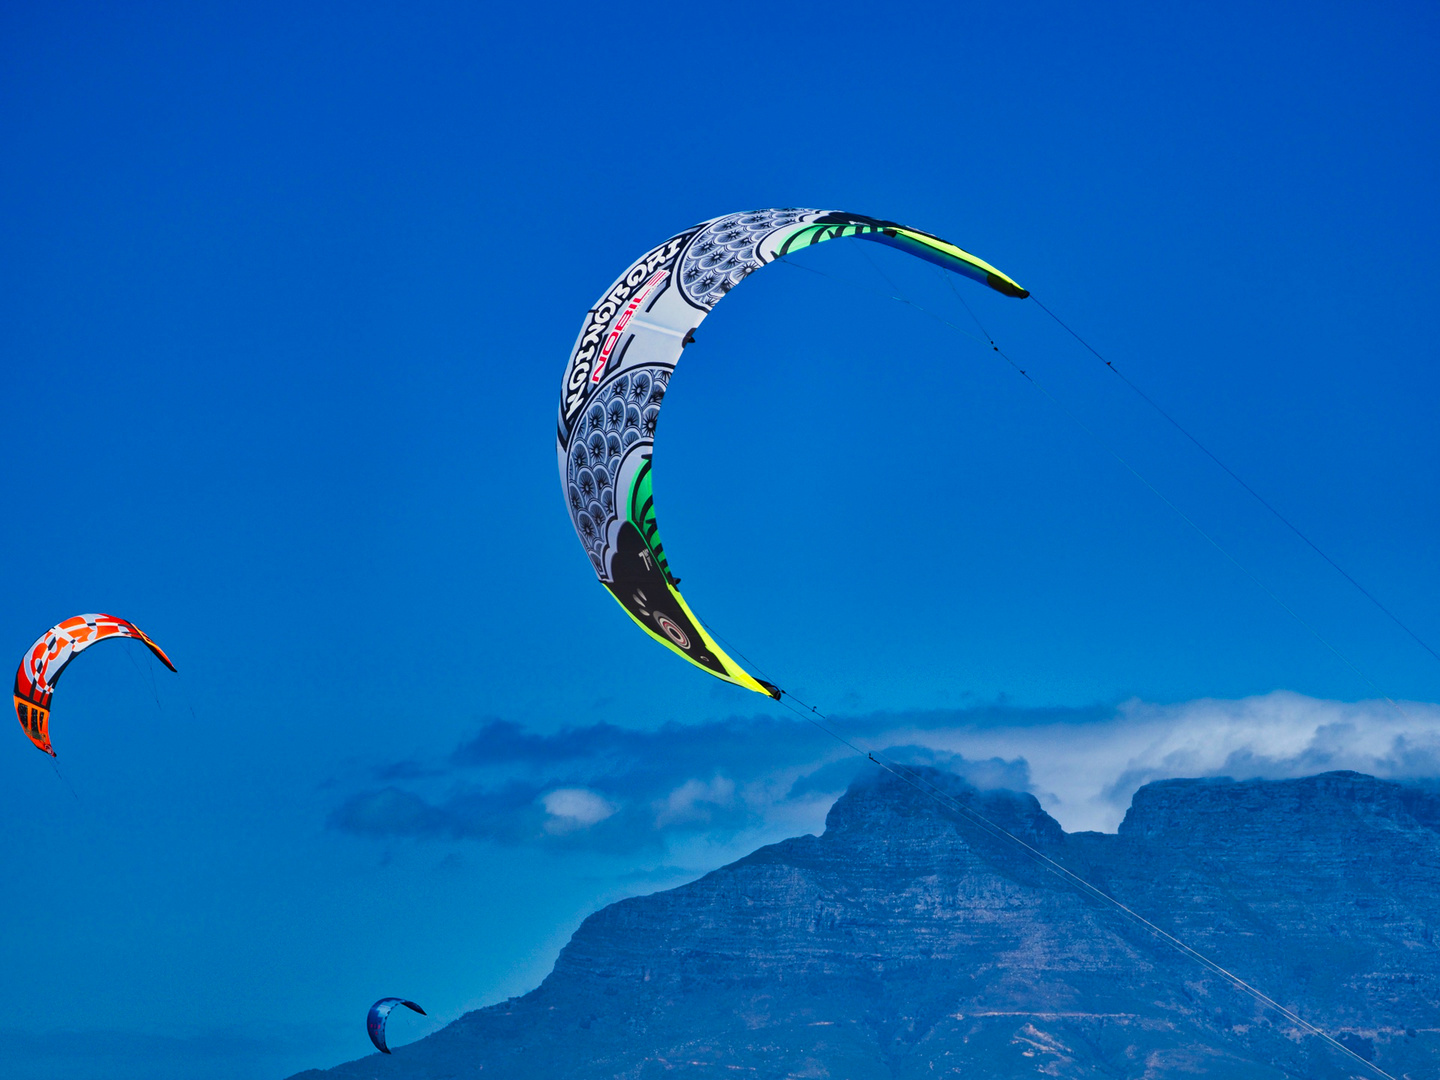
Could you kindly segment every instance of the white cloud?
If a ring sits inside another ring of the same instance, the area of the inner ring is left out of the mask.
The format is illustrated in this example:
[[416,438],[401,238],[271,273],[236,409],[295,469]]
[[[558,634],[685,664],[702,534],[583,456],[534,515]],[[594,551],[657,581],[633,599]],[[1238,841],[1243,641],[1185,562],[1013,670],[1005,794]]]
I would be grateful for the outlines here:
[[686,822],[706,822],[712,818],[716,810],[729,808],[735,804],[736,785],[730,778],[718,775],[708,783],[695,779],[690,779],[670,792],[666,798],[658,804],[655,822],[657,827]]
[[961,754],[967,757],[1025,758],[1029,765],[1032,791],[1068,831],[1116,829],[1136,789],[1153,780],[1174,777],[1218,776],[1283,778],[1345,768],[1394,779],[1440,776],[1440,705],[1407,703],[1398,708],[1385,701],[1350,703],[1320,700],[1284,691],[1233,701],[1204,699],[1175,705],[1126,702],[1110,720],[1003,727],[966,726],[895,732],[892,738]]
[[545,825],[546,831],[554,834],[588,828],[613,815],[618,808],[595,792],[581,788],[564,788],[550,791],[541,798],[542,805],[551,818]]
[[[509,844],[556,841],[610,851],[652,849],[687,865],[712,865],[756,845],[822,828],[831,801],[859,774],[874,767],[805,724],[762,714],[694,725],[667,724],[651,731],[596,724],[535,735],[510,722],[492,721],[446,765],[387,769],[385,787],[354,795],[331,815],[334,826],[373,836],[463,837]],[[1005,787],[1031,791],[1067,831],[1116,829],[1136,789],[1155,779],[1209,776],[1284,778],[1345,768],[1393,779],[1440,778],[1440,704],[1330,701],[1277,692],[1239,700],[1200,700],[1164,706],[1133,700],[1118,706],[1026,708],[999,703],[965,709],[830,717],[829,724],[854,744],[907,762],[948,768],[981,788]],[[471,761],[471,747],[489,746],[492,756]]]

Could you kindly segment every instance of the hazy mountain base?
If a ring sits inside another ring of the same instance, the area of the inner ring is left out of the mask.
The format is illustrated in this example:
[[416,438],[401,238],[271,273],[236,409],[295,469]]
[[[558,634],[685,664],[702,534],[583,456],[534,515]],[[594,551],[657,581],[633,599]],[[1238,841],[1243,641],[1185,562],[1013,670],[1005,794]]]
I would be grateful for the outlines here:
[[[993,838],[906,783],[882,774],[854,785],[830,810],[825,833],[772,844],[687,886],[610,905],[584,921],[541,986],[528,995],[471,1014],[388,1058],[377,1056],[296,1077],[529,1080],[733,1075],[894,1080],[913,1077],[1328,1078],[1374,1075],[1329,1045],[1303,1033],[1117,912],[1042,868],[1009,840]],[[1440,795],[1347,772],[1280,782],[1163,781],[1139,790],[1118,835],[1063,832],[1030,795],[974,791],[953,776],[928,770],[923,775],[1400,1077],[1440,1077]]]

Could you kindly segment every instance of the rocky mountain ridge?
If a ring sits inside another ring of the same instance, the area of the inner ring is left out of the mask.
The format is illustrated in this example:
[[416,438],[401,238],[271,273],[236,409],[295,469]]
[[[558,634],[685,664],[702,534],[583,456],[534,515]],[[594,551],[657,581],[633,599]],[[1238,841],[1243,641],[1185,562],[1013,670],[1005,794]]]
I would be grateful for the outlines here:
[[[927,1077],[1195,1078],[1378,1077],[1377,1073],[1300,1029],[1029,856],[900,778],[882,774],[854,784],[831,808],[824,833],[775,843],[681,888],[611,904],[584,921],[541,986],[525,996],[475,1012],[384,1060],[375,1056],[300,1078],[525,1078],[540,1080],[734,1075],[892,1080]],[[949,774],[924,769],[923,777],[1332,1034],[1393,1077],[1440,1077],[1440,792],[1345,772],[1287,781],[1169,780],[1139,790],[1117,834],[1065,833],[1029,794],[977,791]]]

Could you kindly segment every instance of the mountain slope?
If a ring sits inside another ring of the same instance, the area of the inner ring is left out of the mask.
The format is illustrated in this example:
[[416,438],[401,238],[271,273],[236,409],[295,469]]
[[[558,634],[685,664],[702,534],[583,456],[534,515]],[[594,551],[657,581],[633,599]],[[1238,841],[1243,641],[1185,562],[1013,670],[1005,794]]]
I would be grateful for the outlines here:
[[[1254,1078],[1371,1076],[1360,1064],[1301,1032],[1099,900],[1085,896],[1005,839],[993,838],[901,780],[883,774],[856,784],[833,805],[824,834],[774,844],[683,887],[610,905],[584,921],[539,989],[474,1013],[385,1060],[375,1056],[303,1078],[636,1078],[727,1075],[895,1080],[924,1077]],[[1397,1075],[1440,1077],[1440,795],[1347,772],[1280,782],[1163,781],[1140,790],[1118,834],[1065,834],[1030,795],[976,791],[950,775],[926,770],[925,777]]]

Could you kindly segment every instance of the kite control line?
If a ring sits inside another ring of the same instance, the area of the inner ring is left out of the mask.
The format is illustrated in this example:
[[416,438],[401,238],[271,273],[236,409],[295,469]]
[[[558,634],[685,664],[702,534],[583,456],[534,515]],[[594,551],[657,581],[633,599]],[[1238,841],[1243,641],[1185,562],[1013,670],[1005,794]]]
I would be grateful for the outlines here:
[[[1315,639],[1372,689],[1375,693],[1400,715],[1408,718],[1409,715],[1397,701],[1383,690],[1373,678],[1279,596],[1279,594],[1156,486],[1152,481],[1056,397],[1026,369],[1022,368],[994,341],[948,275],[943,275],[958,301],[965,309],[983,336],[984,344],[1047,399],[1075,425],[1229,562]],[[1308,543],[1308,538],[1264,500],[1178,424],[1151,401],[1152,406],[1158,410],[1238,482]],[[951,321],[912,302],[898,292],[889,298],[913,308],[972,340],[981,340]],[[1327,561],[1420,643],[1426,649],[1433,652],[1425,642],[1412,632],[1332,560],[1325,557]],[[787,264],[828,277],[832,276],[787,260]],[[1324,553],[1311,542],[1312,547],[1324,557]],[[888,295],[878,290],[867,290],[882,295]],[[881,273],[889,283],[889,277]]]
[[[788,710],[880,769],[894,776],[942,806],[962,816],[994,838],[1011,841],[1046,870],[1084,893],[1112,906],[1133,923],[1190,959],[1220,976],[1261,1004],[1354,1059],[1385,1080],[1397,1080],[1392,1075],[1360,1056],[1322,1029],[1276,1001],[1237,975],[1141,915],[1124,903],[1067,868],[1034,846],[960,801],[910,768],[880,752],[865,749],[836,729],[835,722],[815,705],[808,704],[789,691],[782,690],[776,700]],[[722,641],[747,663],[752,662],[721,636]]]
[[50,757],[51,763],[57,778],[65,785],[77,802],[80,802],[78,794],[66,777],[65,778],[58,768],[58,764],[55,759],[53,752]]
[[[1409,718],[1403,707],[1380,687],[1370,676],[1286,602],[1264,581],[1196,521],[1185,512],[1111,445],[1051,393],[1046,387],[1008,356],[988,334],[970,306],[950,282],[952,291],[985,336],[993,352],[999,356],[1043,395],[1073,423],[1163,503],[1188,526],[1200,536],[1325,648],[1362,680],[1394,710],[1402,716]],[[1195,439],[1142,393],[1141,395],[1188,437],[1248,491],[1258,499],[1308,543],[1309,539],[1273,508]],[[1357,582],[1326,557],[1328,561],[1359,589]],[[1379,602],[1370,597],[1383,610],[1390,614]],[[1430,647],[1415,637],[1426,649]],[[1138,389],[1125,380],[1138,393]],[[1317,546],[1316,551],[1324,555]],[[1370,596],[1362,587],[1364,594]]]
[[912,769],[878,752],[865,750],[830,726],[833,722],[815,706],[809,706],[792,694],[781,691],[796,703],[781,701],[782,705],[870,762],[946,808],[968,820],[994,838],[1011,841],[1045,870],[1088,895],[1112,906],[1127,919],[1170,947],[1224,979],[1262,1005],[1272,1010],[1306,1032],[1318,1037],[1384,1080],[1397,1080],[1394,1076],[1359,1055],[1323,1029],[1300,1016],[1237,975],[1147,919],[1119,900],[1067,868],[1034,846],[955,798]]
[[[999,347],[954,284],[951,275],[941,274],[982,335],[978,337],[941,315],[909,300],[867,254],[865,258],[895,291],[890,293],[860,285],[788,259],[778,260],[785,264],[903,304],[944,325],[962,336],[985,345],[1045,397],[1061,412],[1176,515],[1366,684],[1398,714],[1408,717],[1403,707],[1380,687],[1374,679],[1280,597],[1278,593],[1165,494],[1145,475],[1058,399],[1026,369],[1021,367]],[[1434,651],[1293,525],[1150,399],[1126,380],[1124,380],[1257,499],[1285,523],[1428,651]]]
[[1169,413],[1036,297],[1032,295],[1031,299],[1051,318],[1082,346],[1099,360],[1135,394],[1187,439],[1247,493],[1293,533],[1382,613],[1435,659],[1440,662],[1440,653],[1320,547],[1303,531],[1232,469]]
[[[686,603],[658,534],[651,471],[655,427],[670,378],[703,318],[748,275],[801,249],[837,238],[851,237],[892,247],[940,268],[981,332],[981,337],[906,298],[877,264],[865,257],[894,291],[885,295],[988,347],[1035,387],[1172,510],[1377,692],[1377,685],[1197,523],[997,346],[954,286],[953,275],[963,276],[1012,298],[1025,299],[1030,293],[994,266],[939,237],[889,221],[841,211],[773,208],[726,215],[696,224],[639,256],[599,298],[584,317],[564,372],[556,415],[556,449],[561,485],[574,529],[600,582],[639,627],[656,642],[719,679],[772,697],[852,750],[996,836],[1010,839],[1053,873],[1086,893],[1114,905],[1129,919],[1303,1029],[1317,1035],[1385,1080],[1395,1079],[1260,991],[904,766],[862,748],[832,728],[825,714],[785,693],[736,650],[737,662]],[[797,263],[789,264],[825,277],[833,276]]]
[[[809,705],[790,692],[782,690],[776,700],[788,710],[880,769],[894,776],[942,806],[962,816],[994,838],[1011,841],[1044,869],[1082,892],[1114,907],[1126,918],[1180,953],[1223,978],[1266,1008],[1271,1009],[1300,1028],[1320,1038],[1385,1080],[1397,1080],[1392,1075],[1357,1054],[1318,1026],[1304,1019],[1237,975],[1141,915],[1124,903],[1067,868],[1029,843],[960,801],[910,768],[878,751],[866,750],[835,728],[835,722],[815,705]],[[748,664],[753,663],[721,636],[722,641]]]
[[[808,704],[789,691],[780,690],[776,700],[789,711],[817,728],[845,747],[981,829],[994,838],[1012,842],[1045,870],[1088,895],[1112,906],[1126,918],[1178,952],[1218,975],[1265,1007],[1271,1009],[1303,1030],[1315,1035],[1385,1080],[1397,1080],[1392,1075],[1359,1055],[1324,1030],[1278,1002],[1242,978],[1149,920],[1121,901],[1064,866],[1034,846],[972,808],[964,804],[914,770],[878,751],[865,749],[836,729],[834,721],[816,706]],[[728,647],[758,671],[763,671],[721,637]]]

